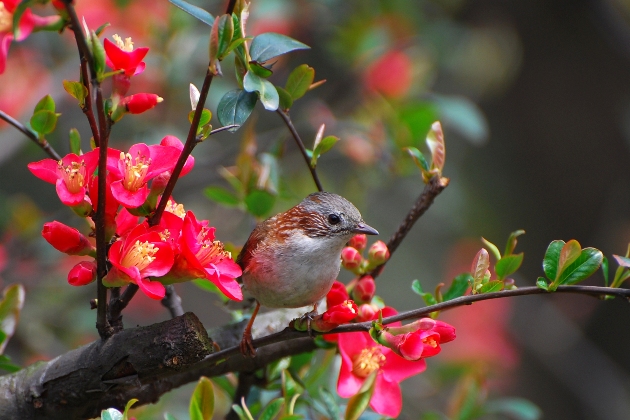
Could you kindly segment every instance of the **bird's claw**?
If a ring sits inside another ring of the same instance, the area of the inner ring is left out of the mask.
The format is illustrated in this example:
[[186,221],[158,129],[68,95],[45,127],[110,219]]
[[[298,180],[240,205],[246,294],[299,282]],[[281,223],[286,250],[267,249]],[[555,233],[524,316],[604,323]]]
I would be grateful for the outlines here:
[[315,337],[313,333],[313,331],[311,327],[311,323],[314,318],[314,317],[318,315],[317,309],[316,306],[313,310],[306,313],[300,317],[300,321],[303,322],[306,320],[307,328],[308,333],[311,338]]
[[256,356],[256,351],[253,345],[251,331],[246,330],[243,335],[242,339],[240,343],[240,350],[244,357],[249,357],[253,357],[252,358]]

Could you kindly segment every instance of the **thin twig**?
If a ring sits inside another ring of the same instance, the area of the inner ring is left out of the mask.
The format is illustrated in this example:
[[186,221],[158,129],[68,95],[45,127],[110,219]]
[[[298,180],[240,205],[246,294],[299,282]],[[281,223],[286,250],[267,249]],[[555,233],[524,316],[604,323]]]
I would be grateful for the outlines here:
[[[438,176],[434,176],[425,187],[423,191],[409,211],[407,215],[394,234],[390,238],[387,244],[387,247],[390,253],[390,258],[400,244],[412,228],[415,223],[426,211],[432,204],[434,200],[449,184],[449,179]],[[381,273],[385,265],[385,262],[372,270],[369,274],[375,278]]]
[[167,285],[166,288],[166,293],[165,297],[161,301],[162,305],[168,308],[172,318],[183,315],[184,311],[182,305],[182,301],[176,292],[173,285]]
[[84,101],[84,105],[82,106],[82,110],[88,120],[92,133],[94,140],[96,146],[99,147],[100,143],[100,137],[96,121],[93,110],[92,101],[91,85],[88,78],[87,59],[86,57],[82,57],[81,60],[81,66],[80,66],[83,85],[87,88],[87,94]]
[[132,283],[127,286],[120,296],[115,296],[110,300],[110,304],[108,310],[108,319],[115,332],[121,331],[123,328],[121,313],[127,306],[133,297],[139,289],[137,285]]
[[[519,296],[544,294],[551,295],[555,293],[571,293],[588,295],[602,298],[607,296],[620,297],[630,300],[630,289],[588,286],[559,286],[556,292],[548,292],[534,286],[497,292],[464,296],[444,302],[382,319],[384,325],[406,320],[418,319],[426,316],[433,312],[446,310],[461,306],[466,306],[478,301]],[[258,349],[269,345],[290,340],[308,337],[310,332],[304,331],[297,331],[287,327],[279,332],[253,340],[254,347]],[[232,356],[240,355],[240,346],[237,345],[209,355],[197,364],[189,367],[185,370],[198,369],[203,366],[215,365]],[[345,324],[326,333],[327,334],[357,332],[368,332],[372,325],[371,321],[366,322]],[[311,334],[320,335],[325,334],[311,330]]]
[[0,118],[8,123],[14,127],[25,135],[39,146],[52,158],[56,160],[61,160],[60,156],[48,142],[44,139],[39,139],[36,133],[35,133],[30,130],[25,126],[1,110],[0,111]]
[[293,137],[310,171],[317,188],[320,192],[324,191],[324,190],[318,176],[315,168],[311,166],[310,161],[305,146],[292,122],[288,112],[289,111],[285,112],[279,109],[278,108],[277,112],[283,120],[287,126]]

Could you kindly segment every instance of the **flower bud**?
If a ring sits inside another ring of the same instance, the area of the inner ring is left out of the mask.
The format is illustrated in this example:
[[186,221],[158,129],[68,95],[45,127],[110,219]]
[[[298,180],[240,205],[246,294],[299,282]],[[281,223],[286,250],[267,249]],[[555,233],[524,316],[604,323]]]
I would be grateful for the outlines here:
[[371,266],[375,266],[380,265],[384,263],[389,259],[390,255],[389,250],[384,242],[379,240],[374,243],[370,248],[368,252],[368,256],[369,260]]
[[444,322],[435,320],[428,318],[424,318],[409,324],[399,327],[389,327],[384,330],[370,332],[375,335],[377,342],[391,349],[397,354],[406,359],[412,361],[436,355],[441,351],[440,344],[455,340],[455,328]]
[[82,261],[77,264],[72,268],[68,274],[68,284],[75,286],[81,286],[86,285],[92,282],[96,279],[96,272],[97,268],[94,261]]
[[379,313],[379,309],[376,305],[365,303],[358,307],[357,322],[362,322],[371,321],[377,319]]
[[154,107],[164,99],[155,94],[145,93],[139,93],[124,98],[122,103],[126,108],[129,113],[134,114],[139,114],[144,112]]
[[348,241],[348,246],[352,247],[358,250],[359,251],[364,250],[367,245],[367,235],[365,234],[358,234],[351,238],[349,242]]
[[349,299],[349,295],[346,289],[344,284],[340,283],[339,281],[335,281],[332,286],[332,287],[326,296],[327,309],[339,304],[340,304]]
[[343,249],[341,254],[342,266],[347,269],[352,271],[356,270],[360,267],[363,260],[361,255],[357,249],[348,246]]
[[[351,300],[346,300],[340,304],[330,307],[327,311],[320,315],[315,316],[310,322],[310,326],[312,330],[320,332],[328,332],[340,325],[347,323],[355,318],[356,318],[358,310],[356,304]],[[308,328],[308,321],[303,317],[291,321],[290,326],[292,328],[299,331],[306,331]]]
[[357,282],[352,291],[352,296],[355,301],[361,303],[369,303],[372,299],[375,294],[376,285],[374,280],[372,276],[364,276]]
[[52,221],[54,222],[45,223],[42,232],[42,236],[56,249],[70,255],[90,255],[95,256],[95,248],[90,244],[89,240],[76,229],[66,225],[57,221]]

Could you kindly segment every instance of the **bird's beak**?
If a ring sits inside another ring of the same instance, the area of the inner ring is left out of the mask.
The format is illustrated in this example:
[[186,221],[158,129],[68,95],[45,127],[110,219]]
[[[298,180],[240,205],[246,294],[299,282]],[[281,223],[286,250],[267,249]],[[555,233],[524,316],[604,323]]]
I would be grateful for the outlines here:
[[361,234],[373,235],[377,235],[379,234],[377,230],[364,223],[359,223],[353,230],[354,233]]

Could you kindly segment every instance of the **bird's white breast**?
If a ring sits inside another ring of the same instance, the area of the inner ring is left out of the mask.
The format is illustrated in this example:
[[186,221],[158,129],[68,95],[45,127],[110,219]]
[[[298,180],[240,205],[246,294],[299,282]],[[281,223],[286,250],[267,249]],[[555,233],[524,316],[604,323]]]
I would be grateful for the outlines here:
[[279,246],[271,248],[263,246],[255,250],[252,257],[251,269],[243,274],[243,282],[250,293],[263,305],[269,307],[299,307],[313,304],[323,298],[330,289],[340,270],[340,255],[347,238],[339,237],[321,237],[313,238],[297,233],[292,235]]

